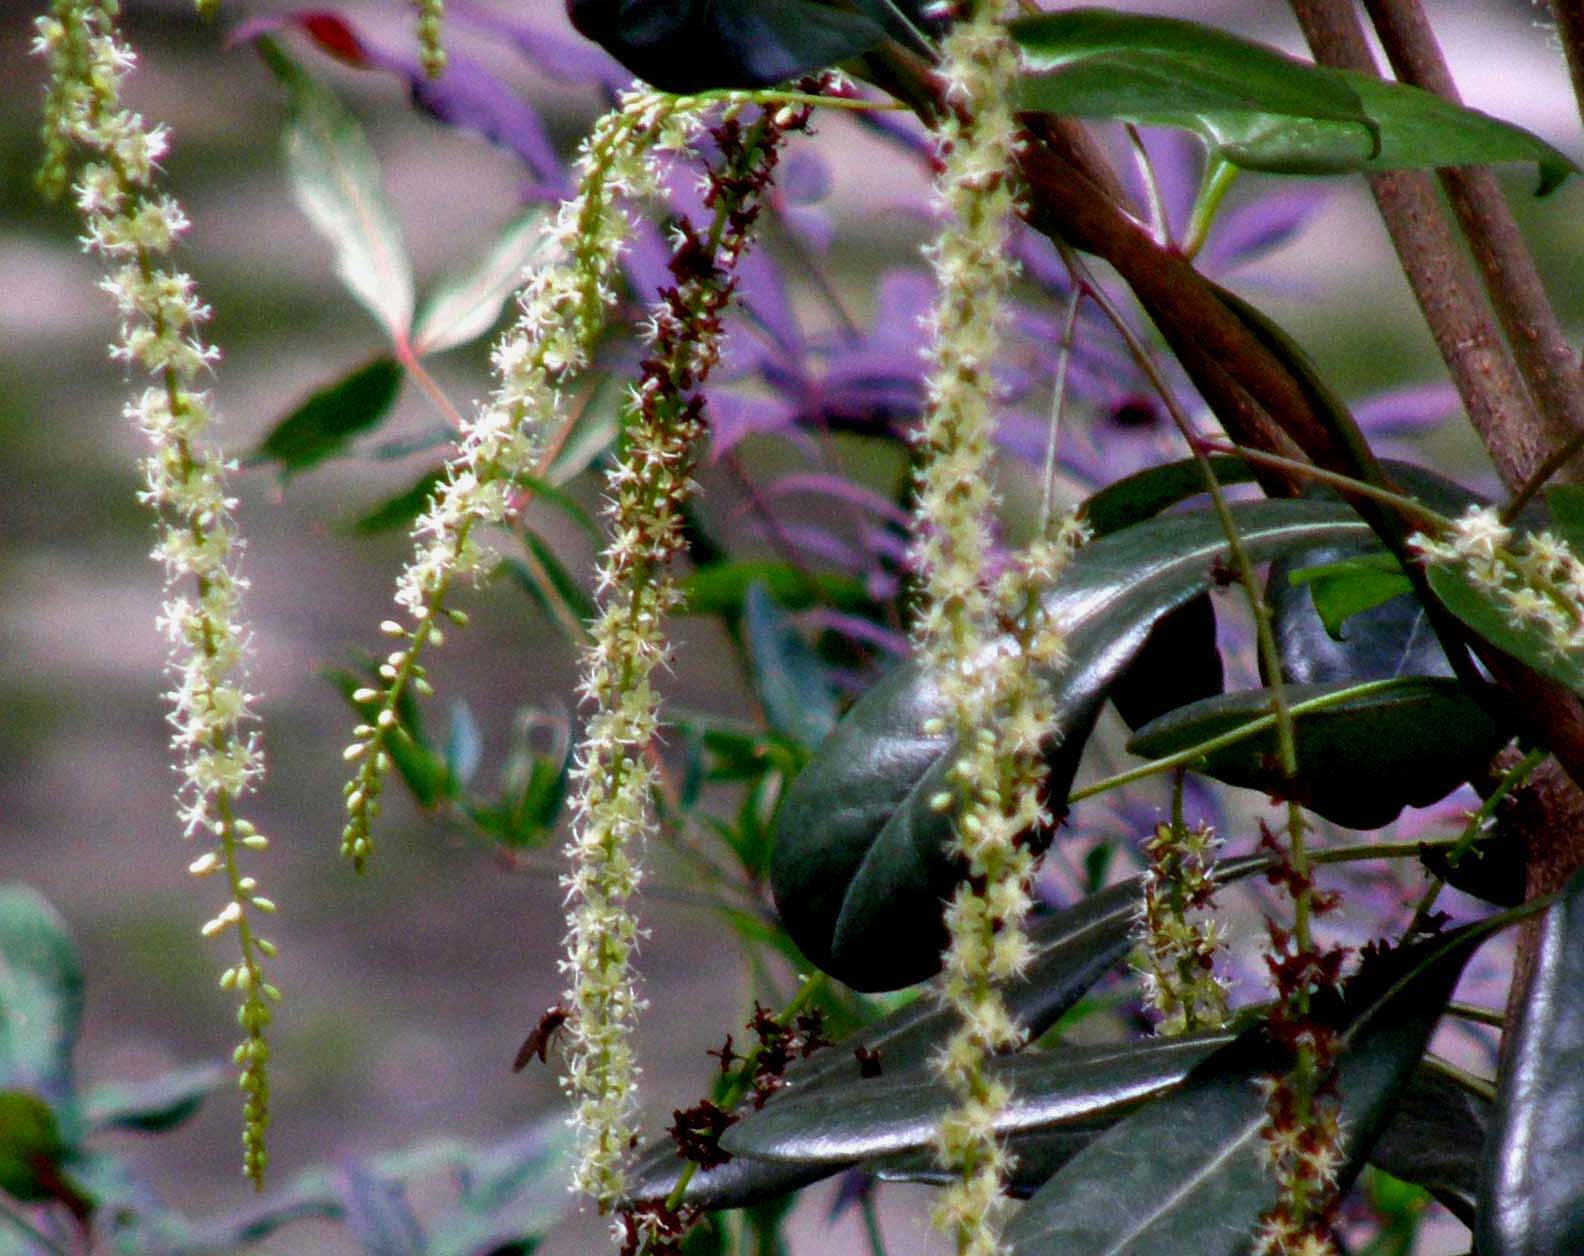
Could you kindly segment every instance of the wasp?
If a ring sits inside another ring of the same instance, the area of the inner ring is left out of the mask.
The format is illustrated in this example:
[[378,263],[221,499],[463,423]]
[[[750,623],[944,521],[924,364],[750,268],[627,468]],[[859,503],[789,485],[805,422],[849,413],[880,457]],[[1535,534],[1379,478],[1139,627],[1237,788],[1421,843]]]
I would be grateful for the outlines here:
[[547,1008],[518,1051],[513,1064],[513,1072],[520,1072],[535,1056],[542,1063],[547,1062],[547,1053],[553,1039],[571,1015],[570,1010],[559,1002]]

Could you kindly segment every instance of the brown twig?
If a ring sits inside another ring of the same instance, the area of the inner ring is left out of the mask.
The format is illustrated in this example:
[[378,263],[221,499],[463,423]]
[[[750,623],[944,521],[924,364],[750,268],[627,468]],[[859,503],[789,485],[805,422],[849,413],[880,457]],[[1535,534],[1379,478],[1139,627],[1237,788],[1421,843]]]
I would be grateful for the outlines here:
[[1560,40],[1564,49],[1581,115],[1584,118],[1584,0],[1552,0],[1551,8],[1557,22]]
[[[1539,410],[1542,438],[1548,455],[1584,429],[1584,376],[1547,292],[1534,257],[1525,242],[1495,174],[1484,166],[1441,169],[1440,179],[1483,278],[1486,291],[1505,332],[1517,366]],[[1458,104],[1461,97],[1419,0],[1363,0],[1398,78]]]
[[[1526,482],[1548,453],[1543,422],[1483,301],[1475,278],[1463,257],[1429,174],[1405,169],[1369,176],[1370,187],[1402,266],[1471,421],[1510,490]],[[1379,73],[1350,0],[1289,0],[1319,63],[1373,75]]]

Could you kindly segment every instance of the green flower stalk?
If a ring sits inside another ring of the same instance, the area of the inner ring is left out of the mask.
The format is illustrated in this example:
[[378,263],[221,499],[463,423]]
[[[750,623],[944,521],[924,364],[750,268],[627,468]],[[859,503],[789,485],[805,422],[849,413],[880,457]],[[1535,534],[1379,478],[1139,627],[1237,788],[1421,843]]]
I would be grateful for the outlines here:
[[444,0],[411,0],[418,15],[417,31],[421,65],[426,75],[431,78],[439,78],[444,74],[447,62],[446,54],[442,45],[442,34],[445,8]]
[[622,458],[609,475],[608,540],[596,581],[597,610],[584,660],[581,697],[594,708],[575,759],[571,869],[563,880],[569,904],[565,959],[568,1051],[563,1085],[573,1100],[580,1152],[573,1185],[606,1210],[622,1198],[628,1157],[636,1136],[633,1109],[639,1071],[631,1043],[641,1002],[631,961],[641,930],[627,904],[640,884],[639,851],[656,826],[650,798],[656,781],[649,755],[658,728],[659,700],[652,681],[669,656],[663,621],[681,596],[668,566],[684,545],[682,510],[693,490],[691,470],[704,429],[702,388],[719,357],[723,314],[735,290],[735,269],[747,248],[787,130],[805,125],[807,110],[786,108],[745,127],[730,105],[711,135],[720,157],[706,178],[706,204],[715,220],[702,228],[683,218],[673,227],[671,270],[676,285],[665,290],[643,333],[650,347],[627,403]]
[[959,752],[936,806],[954,813],[956,846],[970,874],[946,910],[950,941],[944,960],[943,996],[960,1014],[960,1023],[935,1064],[958,1101],[937,1132],[938,1154],[959,1178],[942,1196],[933,1220],[964,1255],[988,1256],[999,1251],[1008,1158],[993,1128],[1011,1095],[985,1068],[990,1055],[1021,1045],[1022,1033],[1001,996],[999,985],[1024,970],[1031,953],[1021,922],[1030,907],[1035,858],[1029,836],[1050,822],[1041,805],[1042,748],[1055,728],[1055,707],[1040,672],[1062,663],[1061,633],[1045,614],[1039,593],[1054,580],[1083,533],[1072,521],[1041,540],[995,584],[985,583],[996,502],[992,481],[995,382],[991,368],[1005,301],[1016,270],[1008,245],[1015,204],[1010,182],[1017,138],[1012,105],[1018,73],[1017,51],[999,21],[999,5],[982,0],[963,15],[942,50],[951,111],[943,125],[940,194],[948,221],[931,252],[941,291],[933,316],[933,360],[923,426],[915,530],[923,601],[915,632],[923,663],[935,676]]
[[74,189],[84,224],[83,244],[111,267],[103,286],[114,298],[121,314],[121,334],[110,355],[150,379],[125,412],[150,441],[142,500],[156,511],[159,538],[153,555],[165,566],[166,598],[159,624],[170,645],[172,743],[181,780],[177,802],[186,837],[208,847],[188,865],[193,877],[222,877],[228,901],[201,929],[206,937],[234,931],[241,956],[221,977],[221,986],[240,993],[238,1017],[245,1036],[235,1053],[244,1097],[244,1173],[261,1186],[267,1160],[264,1137],[269,1120],[266,1029],[280,993],[264,979],[262,962],[277,949],[256,932],[256,917],[276,910],[239,866],[242,848],[263,849],[268,840],[237,814],[237,803],[260,781],[263,762],[245,670],[250,636],[239,615],[245,582],[238,570],[241,547],[226,481],[232,465],[208,441],[213,418],[209,394],[196,386],[218,355],[199,333],[209,314],[189,276],[159,265],[189,225],[178,203],[154,190],[154,172],[167,147],[167,133],[121,105],[120,86],[136,59],[117,34],[115,0],[54,0],[49,15],[38,20],[35,50],[49,61],[47,180],[63,177],[73,148],[88,155]]
[[641,90],[629,94],[597,124],[581,152],[578,195],[561,207],[552,230],[558,258],[531,276],[518,298],[519,318],[494,349],[495,391],[466,428],[444,478],[414,529],[415,553],[399,579],[396,599],[407,621],[386,620],[381,630],[398,644],[379,665],[380,687],[357,690],[354,699],[371,707],[374,717],[357,727],[344,756],[359,765],[346,790],[347,817],[341,849],[360,871],[369,855],[384,779],[390,768],[389,738],[402,735],[396,709],[409,686],[422,695],[430,691],[420,656],[443,642],[442,623],[466,624],[466,615],[445,605],[456,580],[481,578],[494,566],[494,553],[478,537],[481,526],[501,526],[511,518],[518,484],[539,471],[552,434],[567,420],[566,386],[587,366],[592,348],[619,293],[619,265],[630,225],[621,204],[655,192],[657,154],[683,149],[691,137],[691,121],[676,99]]

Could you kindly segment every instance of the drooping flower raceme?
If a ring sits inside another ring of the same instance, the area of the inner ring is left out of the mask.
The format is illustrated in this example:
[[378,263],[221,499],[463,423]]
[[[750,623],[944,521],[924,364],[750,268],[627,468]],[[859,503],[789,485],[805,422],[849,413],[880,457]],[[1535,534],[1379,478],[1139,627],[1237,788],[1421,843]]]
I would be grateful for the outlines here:
[[922,660],[936,681],[958,755],[935,805],[953,814],[956,846],[970,874],[947,908],[950,943],[945,957],[944,998],[960,1012],[960,1024],[936,1063],[958,1102],[938,1131],[938,1153],[959,1178],[942,1196],[934,1220],[963,1253],[985,1256],[997,1252],[1008,1157],[994,1135],[994,1122],[1010,1097],[985,1066],[991,1054],[1020,1045],[1022,1036],[997,987],[1023,970],[1031,954],[1021,923],[1030,906],[1035,857],[1029,836],[1049,822],[1041,806],[1042,747],[1054,730],[1055,711],[1041,671],[1061,664],[1061,639],[1040,598],[1082,536],[1076,523],[1040,540],[993,585],[985,582],[996,501],[991,482],[995,393],[992,363],[1004,306],[1015,271],[1008,244],[1015,199],[1010,184],[1016,142],[1012,102],[1018,71],[1017,53],[999,20],[999,4],[981,1],[964,14],[944,46],[944,66],[951,112],[943,125],[940,191],[946,222],[931,254],[940,290],[931,325],[932,360],[923,430],[915,527],[923,603],[915,632]]
[[111,268],[103,285],[118,305],[122,330],[111,356],[146,381],[125,412],[150,441],[142,499],[157,512],[159,532],[154,555],[166,569],[166,600],[159,624],[170,645],[172,739],[181,780],[178,799],[185,836],[207,847],[189,865],[194,877],[220,876],[227,886],[227,902],[202,929],[204,936],[235,933],[241,957],[221,978],[222,987],[240,991],[239,1020],[246,1036],[235,1052],[244,1098],[244,1172],[260,1184],[267,1164],[264,1137],[269,1118],[265,1030],[279,992],[264,980],[262,963],[276,948],[255,931],[257,914],[275,910],[239,866],[240,848],[261,849],[269,843],[236,811],[240,798],[255,787],[264,769],[244,667],[250,639],[238,612],[246,583],[237,570],[241,548],[225,480],[232,465],[210,443],[211,399],[197,384],[218,355],[199,334],[209,314],[189,276],[161,265],[189,224],[179,205],[153,187],[157,164],[167,148],[167,134],[122,105],[119,86],[135,60],[115,30],[115,0],[54,0],[49,15],[38,20],[35,50],[51,63],[46,121],[51,129],[49,180],[64,177],[74,147],[88,155],[74,189],[84,226],[83,244]]
[[594,708],[575,759],[571,869],[564,880],[569,906],[566,946],[568,1062],[563,1082],[574,1102],[580,1154],[574,1185],[606,1209],[620,1199],[634,1130],[632,1113],[638,1072],[631,1043],[641,1001],[630,961],[640,930],[627,904],[639,884],[638,851],[655,826],[650,797],[657,780],[650,756],[658,725],[659,705],[652,679],[669,655],[662,622],[680,597],[668,564],[684,545],[682,509],[692,491],[691,471],[703,429],[702,387],[719,356],[722,316],[736,286],[735,267],[749,245],[785,132],[806,123],[806,110],[788,108],[746,124],[739,116],[740,105],[730,106],[710,135],[719,154],[708,174],[705,202],[714,222],[696,225],[683,217],[673,229],[670,269],[675,285],[665,289],[642,334],[650,346],[628,401],[622,458],[609,475],[608,538],[596,582],[598,609],[585,655],[580,694]]
[[418,14],[417,31],[421,64],[425,74],[432,78],[439,78],[445,73],[447,61],[442,42],[442,32],[444,20],[444,0],[411,0]]
[[552,228],[557,258],[531,276],[518,298],[520,317],[494,350],[495,391],[470,422],[432,500],[414,527],[415,554],[399,579],[396,599],[408,621],[386,620],[382,630],[400,643],[379,666],[382,685],[353,695],[373,716],[357,728],[345,756],[360,763],[346,790],[347,818],[341,850],[360,870],[371,850],[371,828],[390,761],[388,739],[401,735],[396,712],[408,687],[427,692],[421,653],[443,641],[442,620],[465,623],[465,616],[444,604],[454,582],[487,574],[495,558],[478,531],[507,521],[522,479],[538,472],[551,435],[567,420],[566,385],[583,370],[619,289],[619,267],[629,225],[622,203],[655,192],[657,154],[684,148],[689,138],[690,115],[675,98],[646,91],[630,93],[596,125],[581,154],[578,196],[563,205]]

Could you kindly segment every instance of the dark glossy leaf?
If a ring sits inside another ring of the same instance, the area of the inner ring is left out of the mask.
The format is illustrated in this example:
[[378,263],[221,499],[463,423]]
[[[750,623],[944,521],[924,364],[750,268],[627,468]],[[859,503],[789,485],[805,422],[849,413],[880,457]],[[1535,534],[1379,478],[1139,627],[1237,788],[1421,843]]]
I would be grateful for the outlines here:
[[80,1030],[83,1000],[82,973],[78,952],[59,914],[40,894],[24,885],[0,885],[0,1027],[0,1090],[28,1091],[66,1116],[64,1135],[69,1141],[76,1138],[72,1054]]
[[[1260,1216],[1274,1201],[1274,1188],[1260,1157],[1265,1104],[1256,1080],[1284,1068],[1283,1055],[1256,1025],[1195,1069],[1182,1087],[1119,1122],[1070,1161],[1015,1217],[1003,1236],[1017,1256],[1192,1252],[1197,1256],[1242,1256]],[[1345,1188],[1363,1162],[1415,1068],[1472,947],[1486,935],[1477,928],[1393,955],[1347,982],[1342,1005],[1314,1009],[1340,1030],[1343,1044],[1338,1068],[1345,1160],[1338,1182]]]
[[[1279,767],[1275,727],[1211,752],[1190,766],[1225,783],[1282,797],[1290,793],[1307,807],[1346,827],[1372,829],[1391,822],[1404,806],[1428,806],[1476,775],[1510,736],[1454,679],[1408,676],[1380,689],[1295,718],[1298,775],[1290,791]],[[1129,743],[1129,751],[1147,758],[1165,757],[1233,731],[1271,712],[1269,689],[1221,695],[1175,711],[1144,727]],[[1295,705],[1352,688],[1351,683],[1316,686],[1287,685],[1286,696]]]
[[173,1070],[149,1081],[138,1083],[112,1083],[95,1087],[85,1098],[85,1117],[90,1133],[118,1128],[156,1134],[174,1128],[196,1114],[204,1101],[226,1078],[225,1070],[215,1065],[197,1065]]
[[1482,1153],[1493,1105],[1457,1082],[1429,1059],[1416,1072],[1398,1102],[1391,1119],[1370,1153],[1370,1161],[1396,1178],[1426,1188],[1467,1226],[1473,1227]]
[[[837,1165],[918,1149],[930,1143],[942,1118],[957,1105],[953,1094],[928,1063],[905,1070],[893,1066],[879,1078],[827,1083],[801,1094],[794,1088],[787,1096],[728,1129],[721,1144],[730,1153],[805,1164],[826,1163]],[[1058,1046],[997,1059],[990,1065],[995,1076],[1010,1086],[1013,1100],[995,1123],[1001,1137],[1053,1126],[1109,1125],[1121,1114],[1177,1085],[1192,1067],[1232,1040],[1232,1034],[1215,1033],[1096,1046]]]
[[[1118,480],[1095,493],[1083,505],[1083,515],[1095,536],[1104,536],[1154,517],[1169,507],[1207,491],[1202,471],[1197,461],[1190,458],[1151,467]],[[1252,466],[1241,459],[1225,455],[1213,455],[1209,461],[1218,483],[1227,485],[1251,482],[1254,477]]]
[[419,313],[413,332],[413,351],[421,356],[443,352],[478,339],[495,326],[508,299],[522,285],[525,271],[550,248],[546,209],[537,206],[517,218],[500,236],[477,267],[467,273],[443,280]]
[[777,604],[786,609],[795,611],[822,604],[848,609],[861,609],[873,603],[860,579],[826,572],[805,573],[787,564],[773,561],[744,560],[711,563],[690,575],[683,583],[682,613],[735,615],[742,613],[749,589],[757,584],[763,585]]
[[1533,133],[1413,86],[1381,80],[1375,76],[1343,71],[1343,76],[1361,99],[1365,111],[1380,127],[1380,151],[1365,164],[1367,169],[1380,170],[1508,163],[1534,163],[1539,173],[1538,195],[1546,195],[1578,168],[1572,160]]
[[[944,939],[939,913],[959,874],[947,851],[950,820],[928,802],[942,787],[953,749],[950,736],[925,734],[926,721],[940,714],[938,693],[913,664],[903,664],[886,676],[854,706],[788,790],[778,815],[772,889],[789,934],[813,963],[859,989],[897,988],[933,975]],[[1226,552],[1221,526],[1210,512],[1197,512],[1142,523],[1094,542],[1077,556],[1049,600],[1066,633],[1070,662],[1052,685],[1066,740],[1052,755],[1049,790],[1054,807],[1064,800],[1092,721],[1115,681],[1160,618],[1210,586],[1213,566]],[[1234,507],[1244,539],[1256,561],[1266,561],[1286,551],[1365,537],[1368,529],[1345,509],[1316,503],[1272,502]]]
[[1561,901],[1550,909],[1540,926],[1540,941],[1530,985],[1507,1036],[1496,1105],[1481,1178],[1477,1233],[1481,1256],[1542,1256],[1584,1250],[1584,1063],[1584,876],[1581,872],[1571,880]]
[[[1032,1041],[1058,1021],[1103,976],[1121,962],[1133,945],[1131,933],[1141,890],[1139,879],[1106,888],[1069,908],[1030,922],[1035,957],[1023,977],[1004,988],[1008,1009]],[[923,1069],[959,1023],[956,1012],[927,993],[838,1043],[797,1064],[787,1073],[788,1086],[766,1105],[765,1113],[791,1098],[860,1078],[856,1049],[878,1054],[883,1077]],[[734,1207],[796,1189],[845,1166],[827,1163],[819,1168],[740,1156],[718,1168],[697,1173],[689,1184],[687,1201],[711,1208]],[[682,1163],[667,1139],[643,1154],[630,1187],[633,1198],[664,1198],[676,1183]],[[1267,868],[1270,861],[1262,855],[1221,861],[1216,875],[1229,883]]]
[[1357,93],[1343,76],[1198,23],[1084,8],[1025,18],[1010,24],[1029,71],[1021,84],[1020,103],[1024,109],[1189,129],[1200,135],[1215,154],[1239,166],[1276,172],[1317,174],[1356,170],[1377,153],[1379,136]]
[[1575,484],[1553,485],[1546,490],[1545,496],[1553,531],[1569,543],[1576,553],[1584,554],[1584,485]]
[[[1035,1193],[1066,1164],[1104,1132],[1104,1127],[1077,1127],[1040,1130],[1019,1135],[1010,1140],[1008,1148],[1014,1159],[1007,1182],[1007,1193],[1015,1198],[1026,1199]],[[864,1167],[881,1181],[910,1182],[943,1187],[960,1179],[957,1173],[941,1168],[934,1148],[924,1148],[881,1159]]]
[[288,93],[289,115],[283,138],[294,198],[314,226],[335,248],[335,272],[352,294],[381,324],[394,344],[408,337],[415,301],[413,279],[398,220],[385,195],[379,163],[355,116],[330,92],[298,66],[271,38],[260,38],[254,45]]
[[396,361],[382,357],[315,393],[270,431],[250,461],[276,461],[285,475],[304,470],[344,450],[354,437],[375,427],[387,416],[400,392],[404,374]]
[[427,507],[436,487],[444,477],[444,471],[434,470],[425,473],[409,488],[387,499],[348,525],[349,530],[361,535],[372,535],[409,528]]
[[1136,656],[1114,683],[1109,696],[1119,715],[1134,730],[1177,708],[1220,694],[1224,688],[1224,669],[1217,643],[1217,622],[1211,594],[1205,593],[1188,601],[1158,620]]
[[569,0],[568,7],[573,23],[581,33],[600,44],[630,70],[661,90],[683,94],[715,89],[765,87],[844,61],[876,47],[887,35],[882,22],[846,6],[808,0],[586,0]]
[[1502,907],[1515,907],[1527,898],[1527,865],[1525,843],[1498,824],[1495,830],[1480,839],[1453,864],[1446,848],[1426,847],[1419,856],[1424,867],[1453,887],[1482,901]]
[[762,583],[751,585],[744,606],[743,628],[752,664],[752,682],[771,728],[794,741],[809,747],[817,746],[834,727],[837,719],[837,702],[824,667]]
[[1561,652],[1553,644],[1543,628],[1512,615],[1499,593],[1478,586],[1458,567],[1438,563],[1426,566],[1427,579],[1434,594],[1450,612],[1486,641],[1544,675],[1579,693],[1584,693],[1584,651]]
[[1289,583],[1308,589],[1316,611],[1330,636],[1338,642],[1346,638],[1345,626],[1352,617],[1380,606],[1392,599],[1413,593],[1412,583],[1393,556],[1380,549],[1333,562],[1302,566],[1288,571]]

